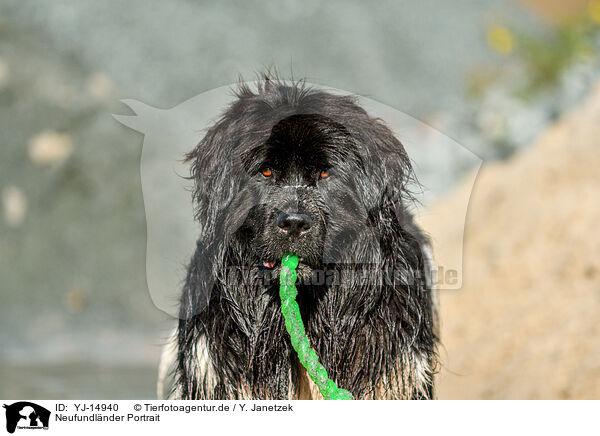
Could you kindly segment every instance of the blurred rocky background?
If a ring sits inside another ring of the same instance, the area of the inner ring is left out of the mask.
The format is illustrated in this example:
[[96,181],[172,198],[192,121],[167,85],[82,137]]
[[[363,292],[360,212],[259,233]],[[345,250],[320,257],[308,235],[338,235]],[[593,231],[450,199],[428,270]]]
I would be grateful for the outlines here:
[[[237,81],[238,73],[250,81],[261,68],[276,65],[284,77],[294,76],[366,96],[417,117],[489,161],[480,175],[467,225],[464,290],[442,293],[444,360],[440,397],[448,398],[598,398],[599,335],[597,326],[599,299],[597,193],[598,132],[598,93],[590,96],[599,74],[600,0],[538,0],[385,1],[372,4],[358,1],[166,2],[151,1],[47,2],[4,0],[0,6],[0,398],[152,398],[159,350],[173,320],[153,306],[145,282],[145,221],[139,170],[142,137],[113,120],[110,113],[128,113],[118,100],[129,97],[166,109],[202,92]],[[430,207],[423,213],[424,225],[434,236],[451,234],[457,224],[447,219],[454,193],[469,168],[457,158],[454,172],[441,175]]]

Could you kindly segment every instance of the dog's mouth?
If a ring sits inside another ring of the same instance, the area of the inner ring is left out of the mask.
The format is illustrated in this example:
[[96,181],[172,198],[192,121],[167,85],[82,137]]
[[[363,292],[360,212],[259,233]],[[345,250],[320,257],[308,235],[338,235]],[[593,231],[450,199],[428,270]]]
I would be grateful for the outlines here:
[[268,269],[271,269],[275,267],[276,263],[276,261],[263,261],[263,266]]
[[[267,269],[273,269],[281,264],[281,259],[276,259],[278,260],[263,260],[262,263],[263,267]],[[308,267],[310,266],[306,260],[306,259],[301,256],[299,256],[298,261],[299,259],[299,264],[298,268],[299,268],[303,265]]]
[[[299,257],[299,263],[296,269],[297,274],[300,279],[310,277],[315,267],[308,263],[301,257]],[[270,272],[271,277],[278,277],[281,271],[281,259],[276,260],[260,261],[265,270]]]

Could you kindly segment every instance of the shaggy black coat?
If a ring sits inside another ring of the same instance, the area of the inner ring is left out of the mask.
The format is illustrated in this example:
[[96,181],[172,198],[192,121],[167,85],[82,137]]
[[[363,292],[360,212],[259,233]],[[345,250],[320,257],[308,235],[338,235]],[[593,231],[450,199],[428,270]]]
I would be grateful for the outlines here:
[[[412,176],[411,164],[401,143],[381,121],[370,117],[351,96],[339,96],[299,84],[265,79],[253,90],[241,85],[235,101],[188,156],[195,185],[194,200],[201,233],[183,288],[177,337],[177,364],[174,396],[186,399],[303,398],[311,387],[292,347],[280,311],[278,274],[281,255],[292,251],[300,256],[298,301],[309,339],[330,377],[341,387],[353,393],[356,398],[433,398],[433,377],[437,364],[436,349],[437,339],[436,300],[429,276],[431,272],[427,239],[415,224],[406,206],[412,200],[406,187]],[[307,217],[311,230],[292,237],[276,225],[279,215],[294,212]]]

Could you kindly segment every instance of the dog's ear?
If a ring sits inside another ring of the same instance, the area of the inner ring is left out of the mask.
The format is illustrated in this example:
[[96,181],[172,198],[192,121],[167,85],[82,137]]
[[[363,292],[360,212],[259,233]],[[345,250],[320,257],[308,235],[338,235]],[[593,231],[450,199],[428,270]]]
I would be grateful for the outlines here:
[[[228,209],[240,200],[238,194],[242,191],[248,191],[251,180],[247,171],[242,164],[241,157],[237,152],[238,144],[247,133],[235,120],[239,115],[234,114],[223,118],[215,125],[208,130],[206,135],[193,150],[186,155],[186,161],[191,164],[191,177],[194,182],[193,198],[195,205],[195,216],[201,227],[201,239],[210,239],[225,240],[235,232],[243,220],[243,216],[235,218],[236,214],[227,213]],[[228,112],[234,112],[234,107]]]
[[409,204],[415,201],[414,195],[411,190],[419,186],[409,158],[401,142],[381,120],[372,120],[371,124],[364,126],[358,134],[362,141],[369,141],[365,151],[365,171],[372,174],[373,188],[366,204],[369,209],[369,216],[370,224],[377,228],[379,234],[387,234],[390,226],[398,225],[401,229],[401,238],[395,239],[393,249],[394,255],[403,254],[403,266],[410,279],[411,286],[419,286],[429,290],[434,288],[435,270],[430,242],[428,238],[415,223],[412,215],[409,210]]
[[[410,180],[412,172],[408,157],[401,143],[381,121],[371,118],[359,106],[349,107],[346,113],[337,113],[336,120],[351,137],[351,143],[349,148],[353,150],[352,155],[344,161],[344,166],[350,176],[344,179],[344,188],[356,194],[358,206],[352,210],[355,222],[351,234],[347,231],[333,247],[328,247],[330,259],[350,258],[347,263],[364,263],[363,255],[368,252],[370,257],[370,261],[375,262],[375,252],[383,259],[383,253],[380,246],[380,240],[390,234],[391,228],[404,211],[404,200],[409,196],[406,185]],[[362,250],[366,247],[373,247],[369,250]],[[351,158],[353,163],[348,164]]]
[[408,185],[415,181],[410,160],[402,144],[393,133],[381,120],[371,118],[365,114],[356,118],[355,123],[348,123],[348,127],[354,139],[359,145],[358,149],[361,156],[363,176],[369,183],[364,184],[363,189],[359,190],[365,195],[364,202],[366,208],[372,214],[382,207],[392,205],[396,208],[401,207],[406,200],[413,200]]
[[191,164],[190,175],[194,183],[193,197],[195,209],[195,216],[201,227],[201,237],[205,238],[215,233],[217,216],[232,195],[231,170],[230,172],[231,158],[230,153],[232,146],[227,142],[231,139],[227,136],[228,125],[223,121],[209,129],[204,137],[194,149],[186,155],[186,161]]
[[180,317],[186,319],[197,314],[205,309],[211,297],[212,290],[215,283],[216,272],[222,263],[223,252],[228,236],[219,217],[223,215],[235,194],[236,185],[232,168],[231,151],[233,147],[229,133],[230,127],[226,120],[222,120],[208,130],[206,134],[194,149],[186,155],[186,162],[190,162],[190,178],[194,181],[193,197],[195,217],[201,227],[195,253],[189,266],[184,291]]
[[193,199],[196,219],[201,227],[197,244],[196,253],[188,270],[189,276],[185,287],[193,288],[193,295],[189,295],[188,310],[194,314],[203,310],[210,299],[213,286],[220,270],[224,267],[227,250],[233,236],[245,221],[248,213],[258,200],[254,196],[253,183],[256,183],[242,163],[242,159],[238,151],[240,142],[249,136],[249,130],[243,124],[242,118],[238,112],[240,108],[238,103],[233,105],[222,119],[209,129],[204,137],[193,150],[186,155],[186,161],[190,163],[190,178],[194,181]]

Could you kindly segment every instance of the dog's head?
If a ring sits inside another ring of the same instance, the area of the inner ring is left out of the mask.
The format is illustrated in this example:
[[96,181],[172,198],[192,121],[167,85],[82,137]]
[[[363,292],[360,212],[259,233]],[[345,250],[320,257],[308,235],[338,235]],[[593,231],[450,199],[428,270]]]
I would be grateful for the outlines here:
[[401,144],[384,124],[368,116],[352,97],[335,95],[301,86],[265,81],[255,93],[242,86],[237,99],[189,156],[196,184],[197,217],[202,226],[202,239],[213,248],[215,254],[224,254],[233,243],[244,255],[243,264],[253,263],[263,268],[277,270],[279,260],[287,252],[297,253],[301,261],[299,269],[301,274],[324,263],[373,262],[380,251],[377,221],[384,207],[399,208],[405,193],[405,184],[410,174],[410,164]]

